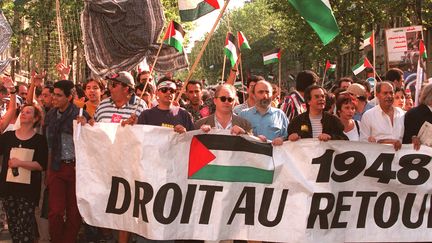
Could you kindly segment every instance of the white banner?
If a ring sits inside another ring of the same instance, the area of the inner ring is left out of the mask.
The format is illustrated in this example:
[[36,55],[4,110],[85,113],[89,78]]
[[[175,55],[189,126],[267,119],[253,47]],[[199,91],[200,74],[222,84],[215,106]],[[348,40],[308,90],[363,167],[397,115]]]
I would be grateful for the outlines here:
[[430,178],[432,148],[423,146],[419,152],[406,145],[396,153],[392,146],[343,141],[320,142],[316,140],[306,139],[296,142],[286,142],[281,146],[273,148],[238,137],[214,134],[204,135],[197,131],[179,135],[167,128],[140,125],[121,127],[116,124],[97,124],[93,127],[87,126],[82,128],[80,136],[75,142],[77,161],[77,197],[79,209],[85,221],[89,224],[107,228],[126,230],[155,240],[184,239],[222,240],[230,239],[257,240],[280,242],[387,242],[432,241],[432,197],[430,193],[432,186]]

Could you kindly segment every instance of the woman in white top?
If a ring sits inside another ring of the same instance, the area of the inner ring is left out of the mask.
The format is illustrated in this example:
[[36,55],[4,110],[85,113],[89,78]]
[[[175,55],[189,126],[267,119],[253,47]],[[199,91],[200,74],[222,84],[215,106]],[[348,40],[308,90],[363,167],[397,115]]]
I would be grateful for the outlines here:
[[360,137],[360,122],[353,119],[354,113],[355,115],[355,110],[356,108],[350,97],[344,96],[339,96],[336,102],[336,112],[341,121],[344,126],[344,134],[348,137],[350,141],[359,141]]

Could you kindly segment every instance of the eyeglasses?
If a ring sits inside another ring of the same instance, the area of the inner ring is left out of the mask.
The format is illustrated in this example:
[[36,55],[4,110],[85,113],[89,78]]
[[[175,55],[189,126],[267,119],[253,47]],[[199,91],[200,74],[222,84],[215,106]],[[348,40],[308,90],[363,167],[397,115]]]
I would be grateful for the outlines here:
[[231,97],[221,96],[220,97],[216,97],[214,98],[218,98],[223,102],[229,101],[227,102],[232,103],[234,100],[235,99]]
[[174,89],[166,87],[162,87],[164,88],[160,88],[159,91],[161,91],[163,93],[167,93],[168,91],[172,94],[174,94],[176,91]]

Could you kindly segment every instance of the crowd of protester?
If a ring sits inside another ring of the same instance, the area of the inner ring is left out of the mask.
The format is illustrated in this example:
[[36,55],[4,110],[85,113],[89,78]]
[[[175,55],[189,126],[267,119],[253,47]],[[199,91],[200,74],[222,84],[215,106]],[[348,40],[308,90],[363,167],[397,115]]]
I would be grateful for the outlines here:
[[[84,229],[86,242],[114,242],[113,235],[122,243],[130,241],[147,242],[151,240],[122,231],[98,228],[84,224],[77,208],[75,188],[75,154],[72,136],[73,132],[72,121],[76,119],[83,124],[98,122],[120,123],[124,126],[139,124],[167,127],[178,133],[199,129],[206,133],[215,128],[228,130],[234,135],[249,134],[264,142],[279,146],[288,141],[293,142],[307,138],[315,138],[321,141],[344,140],[388,144],[399,150],[402,144],[411,144],[417,150],[422,146],[417,134],[425,121],[432,123],[432,84],[425,84],[421,91],[419,105],[414,108],[412,91],[405,88],[402,70],[392,69],[386,73],[384,81],[380,82],[372,89],[368,82],[355,82],[349,77],[342,77],[329,91],[319,85],[320,80],[313,71],[307,70],[297,73],[294,90],[282,96],[278,86],[267,81],[262,77],[253,75],[247,78],[246,93],[238,96],[235,88],[228,83],[209,88],[201,81],[192,80],[187,83],[182,94],[183,83],[168,76],[160,78],[156,83],[148,71],[138,73],[135,78],[128,72],[122,72],[103,79],[92,78],[81,84],[75,84],[67,79],[70,69],[60,63],[57,67],[60,77],[55,83],[45,79],[46,73],[33,73],[29,85],[23,84],[15,86],[9,77],[3,75],[0,87],[0,106],[1,110],[0,131],[0,153],[3,157],[0,178],[0,192],[10,234],[14,242],[76,242],[80,230]],[[7,169],[17,167],[31,170],[31,184],[19,184],[6,181]],[[11,149],[16,147],[34,149],[33,161],[23,161],[10,157]],[[41,213],[48,219],[44,222],[40,221]],[[48,208],[44,210],[44,201],[48,201]],[[80,107],[85,111],[80,114]],[[244,97],[244,102],[238,102]]]

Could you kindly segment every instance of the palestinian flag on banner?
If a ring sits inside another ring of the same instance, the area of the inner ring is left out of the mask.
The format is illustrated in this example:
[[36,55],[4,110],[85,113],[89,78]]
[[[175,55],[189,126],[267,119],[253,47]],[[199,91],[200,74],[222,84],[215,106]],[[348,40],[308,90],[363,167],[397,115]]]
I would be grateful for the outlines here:
[[272,184],[273,182],[275,168],[272,155],[273,151],[272,145],[248,140],[239,136],[218,135],[210,134],[195,135],[191,141],[189,157],[188,179],[195,179],[231,182],[247,182],[267,184]]
[[193,21],[215,10],[220,8],[218,1],[219,0],[179,0],[178,2],[179,6],[179,10],[181,21],[184,22]]
[[336,20],[333,14],[329,0],[307,0],[309,1],[301,0],[288,0],[300,14],[309,24],[313,28],[320,38],[324,45],[326,45],[334,39],[339,33],[339,28],[337,24]]
[[336,68],[336,64],[331,64],[329,60],[327,60],[326,63],[325,71],[329,73],[334,72]]
[[264,65],[267,65],[273,63],[278,63],[281,57],[281,51],[278,47],[277,49],[275,49],[265,53],[263,53],[263,57]]
[[363,40],[363,43],[361,43],[360,48],[360,50],[364,49],[365,47],[370,46],[373,48],[374,48],[374,32],[372,31],[367,33],[366,33]]
[[237,44],[237,41],[234,35],[230,32],[228,32],[226,38],[224,51],[226,56],[227,56],[231,64],[231,67],[234,67],[236,65],[239,55],[240,51]]
[[240,30],[237,34],[238,36],[238,40],[240,48],[241,49],[251,49],[247,40],[243,33]]
[[363,71],[363,70],[367,68],[371,68],[373,67],[367,58],[368,57],[365,57],[361,59],[358,64],[355,65],[352,69],[352,70],[355,76],[356,75]]
[[427,51],[424,44],[423,40],[420,40],[419,43],[419,56],[422,58],[427,59]]
[[176,23],[175,21],[171,21],[168,27],[164,37],[163,40],[164,43],[173,47],[180,53],[183,53],[183,42],[184,40],[185,32],[180,24]]

